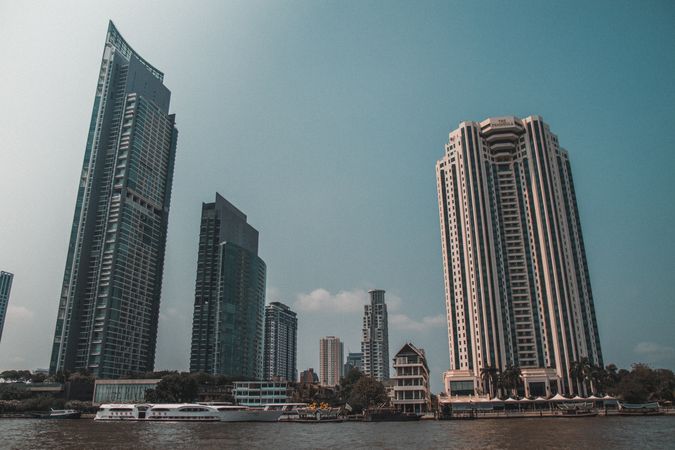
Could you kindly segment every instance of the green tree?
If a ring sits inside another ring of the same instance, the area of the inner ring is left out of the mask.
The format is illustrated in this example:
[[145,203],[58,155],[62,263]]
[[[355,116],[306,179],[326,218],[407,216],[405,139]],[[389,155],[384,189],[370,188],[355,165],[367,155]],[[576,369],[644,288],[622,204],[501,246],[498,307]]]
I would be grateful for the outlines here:
[[343,402],[348,402],[352,392],[354,385],[364,376],[362,372],[357,368],[351,368],[345,377],[341,378],[340,383],[340,397]]
[[153,403],[185,403],[195,401],[198,394],[199,385],[193,377],[186,373],[174,374],[164,376],[155,389],[147,389],[145,395],[145,401]]
[[387,402],[388,399],[384,385],[373,378],[368,376],[361,376],[352,388],[350,397],[348,402],[353,409],[354,412],[359,412],[369,407],[379,405]]
[[489,366],[481,368],[480,374],[486,393],[488,393],[491,398],[494,396],[495,390],[497,384],[497,380],[499,375],[499,370],[495,367]]

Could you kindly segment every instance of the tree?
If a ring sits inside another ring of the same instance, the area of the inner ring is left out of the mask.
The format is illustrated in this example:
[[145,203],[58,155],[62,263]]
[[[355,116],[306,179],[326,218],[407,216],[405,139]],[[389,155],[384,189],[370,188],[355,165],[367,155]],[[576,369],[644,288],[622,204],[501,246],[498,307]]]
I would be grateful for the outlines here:
[[387,402],[388,399],[384,385],[373,378],[368,376],[361,376],[353,387],[348,402],[353,409],[354,412],[359,412],[371,406],[379,405]]
[[173,374],[164,376],[155,389],[147,389],[145,395],[145,401],[152,403],[183,403],[192,402],[197,398],[199,386],[196,380],[187,373]]
[[354,385],[364,376],[362,372],[357,368],[351,368],[345,377],[341,378],[340,383],[341,401],[348,402],[352,392]]
[[482,367],[480,372],[481,376],[485,389],[492,399],[496,387],[497,381],[499,375],[499,371],[497,368],[490,366]]
[[520,386],[522,385],[522,374],[521,370],[519,366],[513,366],[509,363],[504,370],[501,375],[501,386],[511,394],[515,394]]

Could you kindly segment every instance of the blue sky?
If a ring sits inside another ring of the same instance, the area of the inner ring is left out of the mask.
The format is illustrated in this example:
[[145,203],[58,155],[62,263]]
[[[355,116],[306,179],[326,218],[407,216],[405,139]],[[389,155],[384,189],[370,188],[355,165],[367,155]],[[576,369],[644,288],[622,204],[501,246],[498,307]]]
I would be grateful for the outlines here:
[[180,133],[172,199],[156,367],[187,369],[201,201],[213,201],[216,190],[244,211],[260,233],[260,252],[268,267],[268,301],[282,301],[297,309],[300,321],[299,370],[318,366],[318,338],[323,335],[340,335],[353,352],[359,348],[362,307],[368,288],[385,288],[390,305],[392,353],[408,339],[427,350],[436,391],[448,361],[434,164],[441,155],[449,132],[461,121],[500,115],[542,115],[570,152],[605,359],[624,367],[637,360],[675,369],[674,295],[675,245],[671,230],[675,215],[675,127],[675,4],[669,1],[623,2],[396,2],[392,1],[186,2],[4,2],[0,3],[0,52],[4,62],[0,77],[0,189],[4,214],[0,215],[0,269],[16,273],[9,316],[0,347],[0,368],[47,367],[79,172],[108,19],[112,19],[134,48],[164,73]]

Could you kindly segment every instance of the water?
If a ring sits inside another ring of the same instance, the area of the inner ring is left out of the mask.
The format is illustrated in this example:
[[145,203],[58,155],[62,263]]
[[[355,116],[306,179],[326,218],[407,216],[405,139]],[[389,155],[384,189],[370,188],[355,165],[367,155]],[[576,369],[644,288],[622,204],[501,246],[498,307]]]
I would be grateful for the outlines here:
[[415,422],[306,424],[288,423],[180,423],[96,422],[92,420],[46,420],[0,419],[0,447],[13,449],[110,448],[248,448],[282,449],[291,448],[408,448],[412,449],[431,448],[568,448],[572,449],[633,448],[675,448],[675,417],[630,417],[499,419],[485,419],[469,421],[429,421]]

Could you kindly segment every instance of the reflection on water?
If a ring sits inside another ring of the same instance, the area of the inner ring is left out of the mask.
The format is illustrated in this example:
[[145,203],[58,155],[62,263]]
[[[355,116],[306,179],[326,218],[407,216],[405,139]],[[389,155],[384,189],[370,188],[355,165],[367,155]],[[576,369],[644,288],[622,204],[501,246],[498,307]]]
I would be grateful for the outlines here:
[[433,421],[390,423],[344,423],[322,424],[268,423],[181,423],[95,422],[91,420],[72,420],[68,421],[12,419],[0,419],[0,447],[5,448],[194,448],[331,448],[505,448],[673,448],[675,444],[675,417],[631,417],[501,419],[464,421]]

